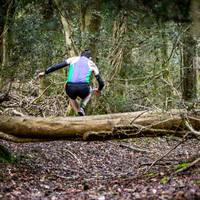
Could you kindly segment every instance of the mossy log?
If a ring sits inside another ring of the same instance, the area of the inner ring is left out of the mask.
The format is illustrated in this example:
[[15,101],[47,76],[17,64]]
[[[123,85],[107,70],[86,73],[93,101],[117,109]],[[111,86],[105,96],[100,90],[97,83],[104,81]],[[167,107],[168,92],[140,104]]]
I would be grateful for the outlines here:
[[[0,116],[0,139],[16,142],[35,142],[57,140],[69,140],[73,141],[90,140],[100,140],[117,139],[135,137],[151,136],[151,137],[164,135],[168,134],[178,136],[183,136],[188,131],[178,111],[164,112],[166,113],[160,112],[140,111],[142,112],[136,112],[102,115],[79,117],[62,117],[52,118],[30,117],[18,117]],[[197,116],[193,117],[189,116],[189,121],[195,130],[200,130],[200,122]]]

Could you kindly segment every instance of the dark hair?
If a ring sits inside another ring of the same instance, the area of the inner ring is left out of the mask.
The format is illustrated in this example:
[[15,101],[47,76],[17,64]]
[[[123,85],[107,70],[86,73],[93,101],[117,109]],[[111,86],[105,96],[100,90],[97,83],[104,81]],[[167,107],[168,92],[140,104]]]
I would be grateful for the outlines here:
[[84,50],[81,54],[81,56],[88,57],[86,58],[91,58],[92,56],[91,51],[88,49]]

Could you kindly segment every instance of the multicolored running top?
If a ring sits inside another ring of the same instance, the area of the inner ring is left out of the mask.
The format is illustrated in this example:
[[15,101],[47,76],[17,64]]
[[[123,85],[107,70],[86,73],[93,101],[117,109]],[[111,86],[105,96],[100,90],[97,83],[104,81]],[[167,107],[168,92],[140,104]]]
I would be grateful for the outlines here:
[[97,67],[94,62],[86,57],[82,56],[78,56],[76,57],[72,57],[65,60],[65,62],[69,65],[68,74],[66,82],[69,83],[90,83],[92,73],[94,73],[95,76],[99,74],[99,71]]

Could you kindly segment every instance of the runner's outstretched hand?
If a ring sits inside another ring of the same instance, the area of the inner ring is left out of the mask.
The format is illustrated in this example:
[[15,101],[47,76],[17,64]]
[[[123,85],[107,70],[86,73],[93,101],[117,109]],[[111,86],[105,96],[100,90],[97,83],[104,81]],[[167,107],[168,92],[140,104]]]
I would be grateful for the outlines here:
[[45,72],[41,72],[37,75],[37,79],[40,79],[44,77],[45,76]]
[[93,89],[93,92],[95,96],[100,96],[101,95],[101,91],[97,89]]

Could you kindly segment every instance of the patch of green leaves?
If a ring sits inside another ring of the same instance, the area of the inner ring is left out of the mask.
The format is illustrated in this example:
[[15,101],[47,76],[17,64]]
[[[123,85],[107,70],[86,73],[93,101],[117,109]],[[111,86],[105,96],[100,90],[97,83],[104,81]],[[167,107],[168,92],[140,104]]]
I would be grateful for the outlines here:
[[175,166],[176,173],[177,172],[178,172],[185,168],[187,168],[189,165],[189,163],[183,162],[185,163],[181,163]]
[[154,177],[158,175],[158,174],[154,172],[150,172],[145,175],[148,177]]
[[169,180],[169,178],[165,176],[160,180],[161,185],[162,184],[166,184]]

